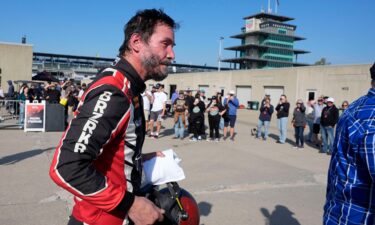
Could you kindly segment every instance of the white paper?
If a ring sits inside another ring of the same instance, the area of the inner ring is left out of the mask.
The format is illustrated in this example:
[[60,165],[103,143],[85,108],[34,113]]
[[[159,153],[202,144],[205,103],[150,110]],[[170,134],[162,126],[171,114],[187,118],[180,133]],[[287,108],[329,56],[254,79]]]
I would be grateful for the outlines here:
[[155,157],[143,163],[143,174],[142,187],[148,184],[159,185],[165,184],[169,182],[176,182],[185,179],[185,175],[183,169],[178,164],[182,161],[172,149],[167,150],[163,151],[164,157]]

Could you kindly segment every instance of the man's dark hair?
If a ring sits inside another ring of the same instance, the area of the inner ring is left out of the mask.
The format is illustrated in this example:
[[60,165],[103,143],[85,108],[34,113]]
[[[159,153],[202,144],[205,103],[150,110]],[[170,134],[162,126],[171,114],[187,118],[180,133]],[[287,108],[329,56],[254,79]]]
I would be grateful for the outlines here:
[[124,27],[124,39],[123,43],[119,49],[119,54],[122,55],[126,52],[130,50],[129,43],[130,38],[134,33],[138,33],[141,37],[143,41],[147,43],[154,32],[155,26],[159,23],[165,24],[173,29],[178,29],[179,25],[161,9],[158,10],[154,9],[147,9],[142,11],[138,11],[135,16],[132,17]]

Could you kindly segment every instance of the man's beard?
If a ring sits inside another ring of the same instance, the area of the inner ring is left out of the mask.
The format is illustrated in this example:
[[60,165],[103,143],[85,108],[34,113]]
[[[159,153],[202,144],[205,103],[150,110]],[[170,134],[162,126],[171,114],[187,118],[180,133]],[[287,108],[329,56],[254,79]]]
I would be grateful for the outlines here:
[[[142,64],[146,71],[146,80],[148,80],[152,79],[156,81],[161,81],[165,79],[168,75],[168,70],[167,65],[171,64],[169,60],[166,60],[162,61],[158,56],[151,53],[149,57],[146,57],[142,59]],[[160,65],[166,65],[165,69],[160,68]]]

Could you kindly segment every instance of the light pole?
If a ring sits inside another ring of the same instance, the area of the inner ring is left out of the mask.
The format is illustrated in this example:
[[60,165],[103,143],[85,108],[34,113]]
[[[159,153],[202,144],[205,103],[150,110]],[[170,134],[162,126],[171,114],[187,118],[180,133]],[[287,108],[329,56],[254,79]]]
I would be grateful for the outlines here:
[[219,48],[218,63],[218,71],[220,71],[221,67],[221,58],[222,56],[221,57],[222,52],[221,54],[222,50],[222,44],[224,37],[220,37],[219,40]]

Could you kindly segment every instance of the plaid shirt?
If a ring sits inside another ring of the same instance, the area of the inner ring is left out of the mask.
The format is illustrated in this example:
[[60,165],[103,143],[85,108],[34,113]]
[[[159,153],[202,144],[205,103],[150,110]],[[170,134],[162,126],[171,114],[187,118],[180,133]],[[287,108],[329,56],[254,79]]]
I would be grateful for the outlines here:
[[367,95],[360,98],[351,104],[349,108],[344,112],[339,121],[336,131],[336,135],[328,175],[328,179],[326,201],[324,208],[323,225],[352,224],[375,224],[375,125],[375,89],[370,89]]

